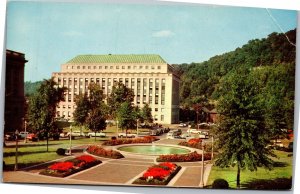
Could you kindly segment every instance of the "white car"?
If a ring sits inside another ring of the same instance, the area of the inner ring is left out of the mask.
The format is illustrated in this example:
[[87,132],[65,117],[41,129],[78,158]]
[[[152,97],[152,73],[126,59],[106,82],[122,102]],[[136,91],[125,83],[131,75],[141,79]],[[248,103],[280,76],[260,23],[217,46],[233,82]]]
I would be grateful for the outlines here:
[[137,134],[135,134],[127,133],[127,135],[126,137],[126,133],[120,133],[119,132],[118,137],[122,138],[125,137],[130,138],[134,138],[138,137]]
[[69,137],[71,133],[71,136],[76,137],[86,136],[85,135],[83,132],[77,131],[72,131],[72,133],[68,132],[67,135]]
[[23,131],[19,133],[20,138],[25,139],[25,137],[27,137],[29,133],[30,132],[25,132]]
[[197,129],[189,129],[188,128],[187,133],[194,133],[195,134],[199,132]]
[[179,127],[186,127],[188,125],[185,123],[181,123],[180,122]]
[[86,135],[91,138],[92,137],[96,137],[94,136],[99,137],[106,137],[106,134],[102,132],[95,132],[97,133],[93,132],[90,132]]

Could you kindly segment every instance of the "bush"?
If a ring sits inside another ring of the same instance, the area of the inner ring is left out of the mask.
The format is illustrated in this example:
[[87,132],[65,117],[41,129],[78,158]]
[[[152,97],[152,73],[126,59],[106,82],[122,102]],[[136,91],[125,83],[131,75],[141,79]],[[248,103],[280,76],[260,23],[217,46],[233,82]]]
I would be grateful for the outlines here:
[[215,189],[228,189],[229,187],[229,185],[227,181],[223,179],[218,179],[214,180],[214,181],[212,185],[212,188]]
[[66,150],[62,148],[58,148],[56,152],[58,155],[63,155],[61,156],[65,155]]
[[60,136],[60,134],[58,133],[56,133],[52,135],[53,140],[59,140]]
[[[157,162],[187,162],[202,161],[202,154],[198,154],[196,151],[191,153],[185,154],[177,154],[161,155],[157,158]],[[211,154],[209,153],[204,153],[204,160],[210,160],[211,158]]]
[[152,143],[154,141],[159,140],[155,137],[151,136],[147,136],[138,138],[130,139],[117,139],[104,142],[103,145],[110,146],[120,145],[124,144],[128,144],[143,143]]
[[117,139],[114,135],[113,137],[112,135],[111,140],[116,140]]
[[99,146],[93,145],[94,146],[89,146],[86,151],[91,154],[102,157],[117,159],[123,158],[124,157],[120,152],[108,149],[105,149]]

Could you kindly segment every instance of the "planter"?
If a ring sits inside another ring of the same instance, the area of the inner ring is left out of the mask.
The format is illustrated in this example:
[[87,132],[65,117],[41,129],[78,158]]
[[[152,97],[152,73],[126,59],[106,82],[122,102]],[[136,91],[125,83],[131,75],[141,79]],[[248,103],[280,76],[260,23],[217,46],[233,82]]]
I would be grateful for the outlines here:
[[100,160],[96,160],[94,157],[87,155],[83,155],[73,159],[62,162],[58,162],[51,165],[47,168],[41,171],[39,174],[56,177],[60,177],[62,178],[78,172],[89,168],[99,164],[102,163]]
[[[133,182],[133,184],[148,185],[167,185],[174,176],[178,173],[181,168],[182,167],[175,165],[177,164],[169,163],[161,163],[159,164],[151,167],[142,175],[144,176],[140,177]],[[168,167],[169,165],[173,166],[172,168]],[[169,164],[167,166],[163,165],[165,164]]]
[[[187,162],[202,161],[202,154],[198,154],[197,152],[191,152],[193,153],[185,154],[175,154],[165,155],[161,155],[156,159],[158,163],[159,162]],[[210,160],[211,158],[211,154],[209,153],[205,153],[204,156],[204,160]]]
[[93,155],[95,155],[101,157],[116,159],[124,158],[124,157],[120,152],[112,150],[105,149],[99,146],[97,146],[93,145],[95,146],[90,146],[85,150],[89,153]]

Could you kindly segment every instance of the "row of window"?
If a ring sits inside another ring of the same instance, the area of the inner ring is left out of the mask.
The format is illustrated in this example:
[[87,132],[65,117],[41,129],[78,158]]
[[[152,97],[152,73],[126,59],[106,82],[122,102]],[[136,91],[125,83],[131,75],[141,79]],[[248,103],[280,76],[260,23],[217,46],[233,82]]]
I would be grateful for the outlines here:
[[69,65],[68,64],[67,69],[95,69],[93,70],[100,69],[108,69],[106,70],[111,69],[128,69],[126,70],[135,69],[133,70],[138,69],[146,69],[146,70],[150,69],[154,70],[155,69],[159,69],[157,70],[161,69],[161,66],[153,66],[155,65],[151,66],[145,65],[135,66],[137,65],[133,66],[129,65],[127,66],[123,65],[121,66],[117,65],[109,66],[96,65],[92,66],[80,65],[73,66],[75,65]]

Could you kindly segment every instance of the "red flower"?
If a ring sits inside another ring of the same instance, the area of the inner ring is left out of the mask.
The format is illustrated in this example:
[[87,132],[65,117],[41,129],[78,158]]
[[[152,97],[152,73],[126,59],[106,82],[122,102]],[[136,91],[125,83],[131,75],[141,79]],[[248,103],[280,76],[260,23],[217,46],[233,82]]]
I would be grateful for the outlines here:
[[74,164],[71,162],[60,162],[56,163],[52,165],[49,167],[51,170],[66,171],[67,171],[73,168]]
[[144,178],[148,178],[150,177],[156,179],[162,179],[170,175],[170,171],[168,170],[163,169],[163,168],[156,167],[152,167],[148,169],[143,175]]
[[81,155],[83,156],[76,157],[76,159],[82,161],[86,163],[90,163],[95,161],[96,159],[93,157],[89,155]]
[[159,166],[163,166],[167,167],[171,170],[174,170],[176,168],[176,164],[175,164],[168,162],[163,162],[165,163],[160,163]]

